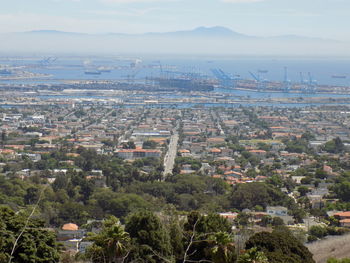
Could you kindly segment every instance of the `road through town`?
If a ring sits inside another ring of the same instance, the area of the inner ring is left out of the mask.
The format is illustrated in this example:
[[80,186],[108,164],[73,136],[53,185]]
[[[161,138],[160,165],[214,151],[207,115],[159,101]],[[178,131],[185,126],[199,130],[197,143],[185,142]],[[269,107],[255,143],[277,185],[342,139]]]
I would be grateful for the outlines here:
[[175,130],[172,136],[171,136],[169,145],[168,150],[164,158],[164,164],[163,181],[166,177],[166,176],[170,174],[171,176],[174,167],[176,155],[177,153],[177,148],[179,139],[179,135],[177,131]]

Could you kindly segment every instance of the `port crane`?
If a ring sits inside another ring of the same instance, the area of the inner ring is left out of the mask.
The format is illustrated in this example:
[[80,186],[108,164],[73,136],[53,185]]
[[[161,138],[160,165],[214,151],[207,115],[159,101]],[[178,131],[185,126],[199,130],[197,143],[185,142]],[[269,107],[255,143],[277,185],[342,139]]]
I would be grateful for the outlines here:
[[307,93],[314,93],[316,91],[317,85],[317,81],[314,79],[313,78],[310,72],[308,72],[308,79],[305,79],[302,72],[300,72],[300,82],[302,86],[302,90]]
[[307,84],[307,81],[304,79],[303,74],[304,73],[300,72],[300,83],[304,85]]
[[262,91],[266,90],[266,85],[267,81],[266,79],[262,79],[259,72],[257,73],[259,74],[255,74],[249,71],[250,75],[254,78],[257,84],[258,91]]
[[215,77],[219,80],[220,84],[225,87],[231,87],[235,88],[236,86],[236,82],[241,78],[237,75],[232,76],[231,74],[226,73],[221,69],[211,69],[211,71]]
[[313,93],[317,92],[316,91],[317,85],[318,85],[317,80],[313,79],[313,78],[310,72],[308,72],[308,92]]
[[286,67],[284,67],[284,75],[283,88],[284,92],[289,92],[291,89],[291,81],[292,80],[288,79],[288,68]]

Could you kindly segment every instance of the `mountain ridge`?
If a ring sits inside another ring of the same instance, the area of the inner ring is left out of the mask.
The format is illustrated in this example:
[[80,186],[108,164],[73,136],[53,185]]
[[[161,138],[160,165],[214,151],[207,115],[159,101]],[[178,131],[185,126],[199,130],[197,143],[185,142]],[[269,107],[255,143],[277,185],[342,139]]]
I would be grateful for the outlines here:
[[208,27],[201,26],[190,30],[186,30],[163,32],[149,32],[138,34],[132,34],[112,32],[110,33],[95,34],[76,32],[71,32],[55,30],[37,30],[21,32],[14,32],[9,34],[16,34],[55,35],[68,35],[72,36],[76,35],[83,36],[112,36],[135,37],[142,37],[140,36],[152,37],[215,37],[233,38],[242,39],[269,39],[292,40],[302,40],[337,41],[337,40],[321,38],[319,37],[310,37],[298,35],[289,34],[273,36],[254,36],[241,33],[235,31],[229,28],[220,26]]

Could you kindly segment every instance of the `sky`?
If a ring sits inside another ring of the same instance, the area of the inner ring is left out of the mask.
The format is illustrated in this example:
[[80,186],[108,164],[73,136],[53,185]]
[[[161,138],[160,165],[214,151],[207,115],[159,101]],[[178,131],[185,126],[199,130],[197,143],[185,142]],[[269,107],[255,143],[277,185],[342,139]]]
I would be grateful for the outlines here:
[[298,35],[312,37],[318,37],[337,40],[350,41],[350,35],[348,31],[350,24],[350,0],[344,0],[14,0],[8,1],[2,0],[0,12],[0,33],[29,31],[36,30],[58,30],[63,31],[99,34],[108,33],[130,33],[163,32],[193,29],[200,26],[224,26],[240,33],[257,36]]

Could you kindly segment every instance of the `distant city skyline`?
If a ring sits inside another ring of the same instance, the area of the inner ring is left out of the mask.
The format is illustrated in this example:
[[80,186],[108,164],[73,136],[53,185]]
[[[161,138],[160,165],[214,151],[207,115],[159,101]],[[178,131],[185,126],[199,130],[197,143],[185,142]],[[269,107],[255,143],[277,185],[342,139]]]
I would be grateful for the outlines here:
[[36,30],[55,30],[71,32],[92,33],[123,33],[136,34],[150,32],[165,32],[183,30],[189,30],[201,26],[222,26],[243,34],[258,36],[296,35],[311,37],[318,37],[346,41],[350,41],[350,37],[347,31],[350,24],[350,17],[347,13],[350,9],[350,1],[346,0],[217,0],[30,0],[12,0],[2,3],[0,14],[0,33],[29,31]]

